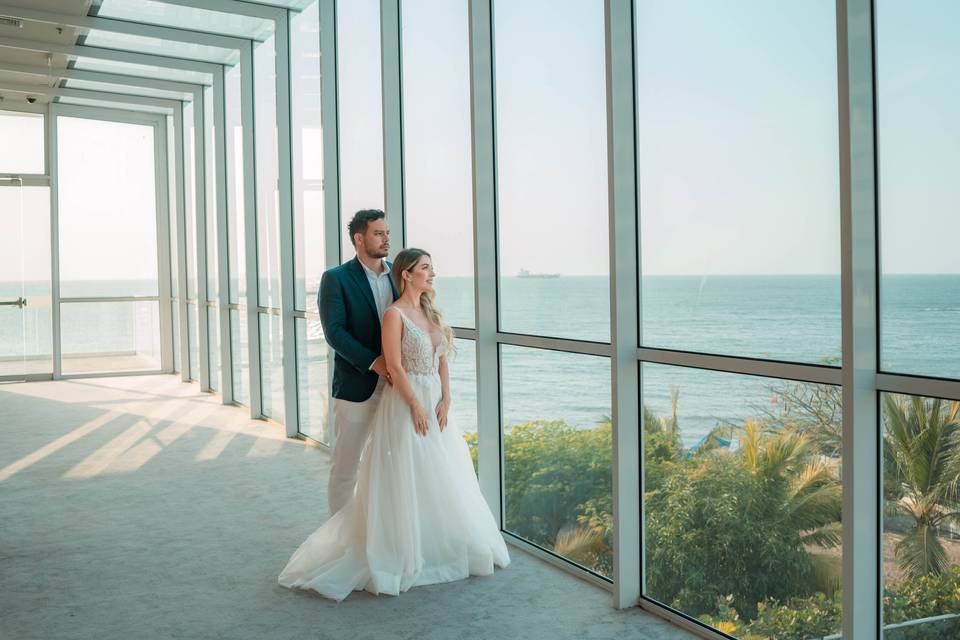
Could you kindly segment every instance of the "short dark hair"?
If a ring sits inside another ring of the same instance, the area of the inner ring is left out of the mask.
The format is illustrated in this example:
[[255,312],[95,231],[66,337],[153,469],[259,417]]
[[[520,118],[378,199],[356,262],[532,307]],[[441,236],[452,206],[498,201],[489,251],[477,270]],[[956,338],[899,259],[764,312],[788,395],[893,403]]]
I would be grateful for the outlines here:
[[349,238],[352,246],[354,243],[354,236],[358,233],[365,233],[369,224],[375,220],[384,219],[385,215],[384,211],[377,209],[366,209],[357,211],[349,223],[348,228]]

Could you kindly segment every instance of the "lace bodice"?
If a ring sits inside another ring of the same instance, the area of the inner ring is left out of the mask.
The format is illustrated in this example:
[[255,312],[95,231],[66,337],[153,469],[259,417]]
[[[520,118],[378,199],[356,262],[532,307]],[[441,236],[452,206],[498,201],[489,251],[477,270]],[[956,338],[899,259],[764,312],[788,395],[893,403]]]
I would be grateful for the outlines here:
[[432,375],[438,371],[440,357],[446,353],[447,345],[445,336],[441,335],[440,341],[435,350],[430,336],[399,309],[395,307],[390,307],[400,315],[406,330],[403,332],[401,344],[401,363],[407,375]]

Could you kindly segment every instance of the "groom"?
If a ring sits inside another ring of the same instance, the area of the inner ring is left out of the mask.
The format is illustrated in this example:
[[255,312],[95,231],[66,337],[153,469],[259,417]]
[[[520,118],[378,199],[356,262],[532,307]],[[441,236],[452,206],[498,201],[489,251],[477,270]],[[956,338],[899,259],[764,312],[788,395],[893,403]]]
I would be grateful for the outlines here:
[[390,275],[391,264],[385,261],[389,248],[389,230],[383,210],[359,210],[348,225],[348,231],[356,252],[356,258],[324,272],[320,285],[318,305],[322,325],[327,343],[335,350],[333,383],[335,444],[328,486],[329,507],[331,516],[341,509],[353,493],[360,456],[384,381],[390,382],[381,346],[381,324],[384,311],[399,296]]

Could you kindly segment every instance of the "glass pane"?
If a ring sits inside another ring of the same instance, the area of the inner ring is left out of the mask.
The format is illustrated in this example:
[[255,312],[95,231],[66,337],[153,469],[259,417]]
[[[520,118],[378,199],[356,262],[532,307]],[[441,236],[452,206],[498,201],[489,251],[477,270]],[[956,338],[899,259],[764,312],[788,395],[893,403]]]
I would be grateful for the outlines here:
[[3,147],[0,153],[0,174],[5,173],[22,175],[29,174],[42,174],[46,173],[44,164],[45,154],[44,115],[40,114],[20,112],[0,111],[0,140],[3,140]]
[[59,116],[57,121],[58,133],[59,232],[61,297],[145,295],[158,295],[158,277],[154,148],[154,128],[144,125]]
[[[495,31],[498,222],[500,293],[500,327],[502,331],[609,342],[609,247],[607,195],[604,14],[603,1],[569,0],[495,3]],[[579,309],[577,315],[558,314],[557,309]]]
[[219,316],[217,307],[207,307],[208,337],[208,353],[210,388],[215,391],[221,391],[220,382],[219,331]]
[[284,422],[283,378],[282,362],[281,321],[279,316],[259,314],[260,336],[261,368],[262,414],[279,422]]
[[185,218],[184,216],[186,244],[187,299],[196,299],[197,282],[196,231],[196,167],[197,161],[196,152],[197,148],[195,134],[194,108],[193,103],[185,103],[183,108],[184,186]]
[[186,93],[148,87],[137,87],[126,85],[84,80],[68,79],[63,86],[70,88],[83,89],[106,92],[178,100],[183,100],[187,97]]
[[233,392],[235,402],[249,406],[249,360],[247,324],[246,311],[230,310],[231,341]]
[[321,88],[319,38],[319,4],[315,3],[302,13],[291,16],[291,101],[294,232],[295,288],[294,309],[317,312],[317,295],[320,279],[326,263],[323,194],[323,157],[320,96]]
[[22,297],[27,301],[24,307],[0,306],[0,376],[42,373],[52,373],[52,337],[49,187],[22,187],[15,183],[0,181],[0,299],[10,302]]
[[189,378],[195,381],[199,380],[199,359],[200,351],[198,329],[198,309],[196,304],[188,304],[188,329],[189,351]]
[[886,638],[897,640],[912,638],[924,639],[960,637],[960,608],[956,595],[960,589],[960,543],[958,539],[957,502],[958,462],[960,455],[960,401],[881,393],[883,433],[883,590],[884,621]]
[[612,450],[610,414],[610,363],[609,358],[503,345],[500,352],[505,529],[595,572],[608,577],[612,575]]
[[62,372],[69,373],[115,372],[142,370],[157,370],[161,367],[160,354],[159,304],[155,301],[122,302],[62,303],[61,308]]
[[319,319],[313,318],[296,318],[298,377],[299,432],[321,443],[330,444],[329,420],[330,396],[329,378],[330,374],[329,350],[325,341]]
[[646,363],[641,369],[643,410],[646,584],[644,594],[737,638],[822,638],[841,631],[840,588],[842,566],[841,529],[841,388],[836,387]]
[[256,220],[257,224],[257,262],[259,278],[258,300],[260,306],[280,308],[279,214],[278,187],[279,174],[276,120],[276,78],[274,41],[272,37],[254,49],[256,170],[257,202]]
[[960,20],[960,5],[950,2],[899,3],[882,0],[876,4],[879,204],[881,368],[888,371],[960,379],[960,256],[955,239],[960,235],[960,186],[953,171],[960,151],[960,124],[956,117],[960,102],[956,71],[960,47],[954,27]]
[[147,78],[163,79],[201,84],[212,84],[212,75],[206,73],[125,62],[90,58],[81,56],[76,59],[74,68],[82,70],[98,71],[130,75]]
[[218,281],[217,272],[218,268],[217,233],[217,212],[218,204],[217,200],[216,161],[213,92],[212,88],[205,88],[204,93],[204,120],[205,170],[206,174],[205,193],[205,211],[206,259],[207,279],[206,284],[208,300],[216,301],[218,297]]
[[158,38],[120,33],[92,29],[87,32],[83,45],[131,51],[166,56],[229,64],[236,64],[239,60],[238,50],[207,45],[193,44]]
[[174,297],[171,306],[173,336],[173,371],[178,374],[181,370],[180,363],[181,352],[180,343],[179,308],[179,301]]
[[138,22],[255,39],[263,39],[273,28],[273,21],[230,13],[225,13],[198,8],[168,4],[151,0],[103,0],[97,12],[98,16],[116,18]]
[[230,284],[229,299],[234,305],[246,299],[246,267],[244,213],[243,129],[241,122],[241,75],[239,66],[235,66],[225,73],[225,108],[227,181],[228,187],[227,201],[228,207],[228,251]]
[[477,423],[476,343],[472,340],[456,338],[455,342],[456,354],[448,361],[450,383],[451,401],[449,420],[460,429],[469,446],[475,469],[478,469],[477,458],[478,432]]
[[637,3],[637,104],[642,257],[642,338],[645,346],[809,362],[839,361],[841,347],[838,118],[835,4],[828,2],[769,3],[741,0],[720,3],[643,0]]
[[384,196],[380,16],[380,3],[376,0],[356,0],[337,5],[337,49],[340,139],[351,143],[340,145],[341,235],[341,262],[355,257],[355,251],[345,227],[356,212],[362,209],[384,209]]
[[473,327],[475,323],[473,285],[473,192],[472,188],[468,3],[437,0],[404,0],[402,7],[402,57],[405,205],[408,246],[419,247],[431,252],[437,275],[435,286],[444,303],[445,321],[454,326]]
[[179,252],[178,233],[179,217],[177,197],[177,183],[180,178],[175,169],[175,148],[177,132],[175,130],[172,116],[167,116],[167,156],[168,164],[167,168],[169,237],[171,294],[175,298],[179,296]]

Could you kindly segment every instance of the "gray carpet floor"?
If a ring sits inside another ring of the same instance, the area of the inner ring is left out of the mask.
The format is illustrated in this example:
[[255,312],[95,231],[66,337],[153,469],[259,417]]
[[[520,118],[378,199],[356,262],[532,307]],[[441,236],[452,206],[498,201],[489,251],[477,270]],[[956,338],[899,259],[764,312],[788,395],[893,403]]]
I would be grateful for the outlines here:
[[300,542],[326,518],[325,485],[330,457],[324,450],[285,437],[281,425],[248,419],[246,409],[221,405],[218,398],[172,376],[142,376],[0,385],[0,639],[241,639],[530,638],[626,638],[677,639],[695,636],[641,610],[612,610],[610,594],[511,546],[512,565],[493,576],[413,589],[397,597],[374,597],[358,591],[341,604],[277,586],[276,576]]

